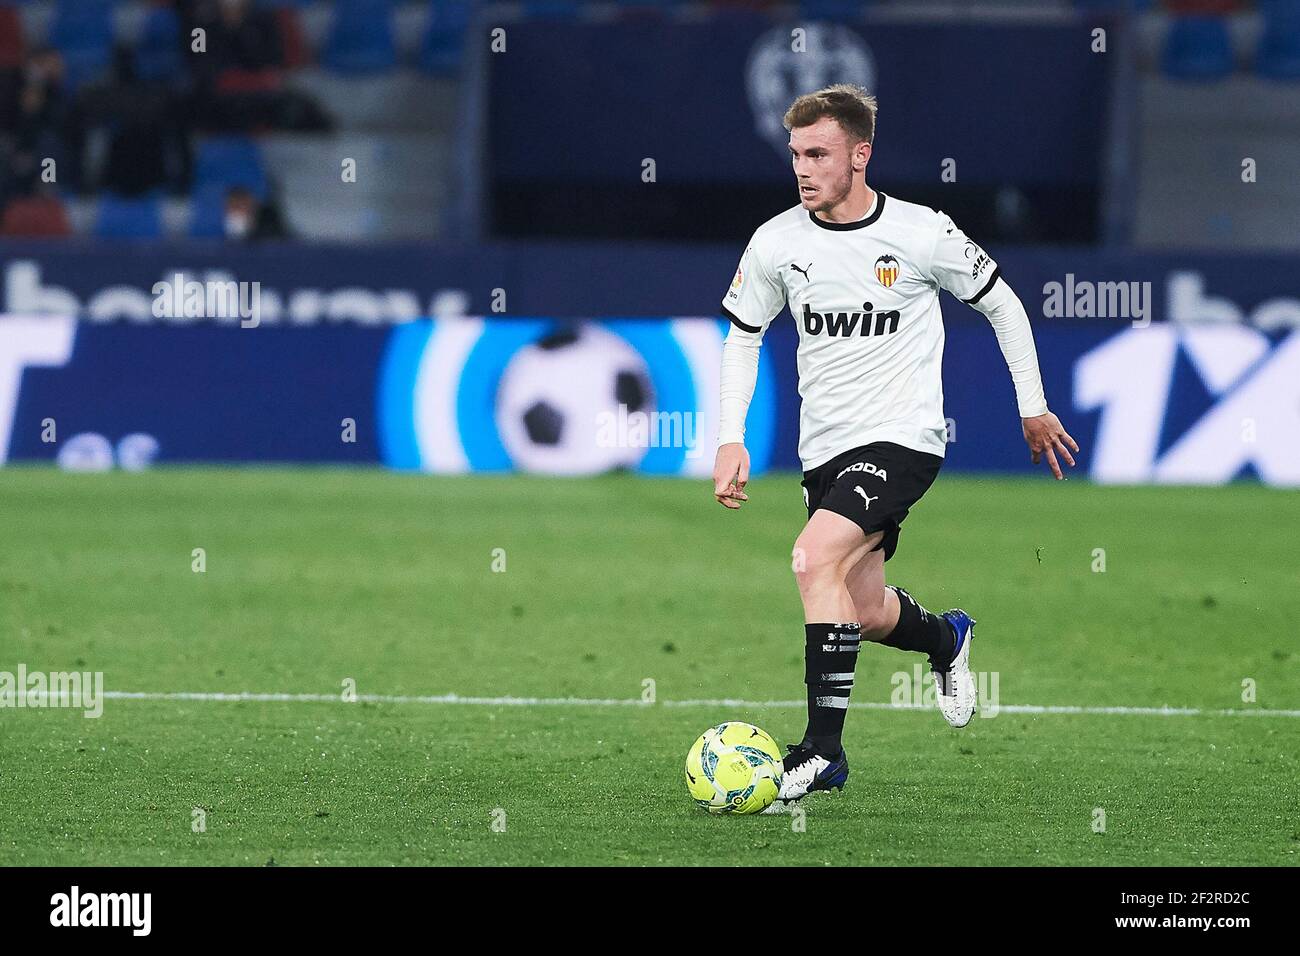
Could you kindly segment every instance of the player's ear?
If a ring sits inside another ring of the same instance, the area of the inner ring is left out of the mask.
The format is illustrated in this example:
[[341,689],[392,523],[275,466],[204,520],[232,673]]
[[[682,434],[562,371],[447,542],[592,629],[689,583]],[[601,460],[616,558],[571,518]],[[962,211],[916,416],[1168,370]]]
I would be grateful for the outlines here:
[[855,170],[865,170],[869,162],[871,154],[872,148],[870,143],[864,142],[858,144],[854,154],[853,166]]

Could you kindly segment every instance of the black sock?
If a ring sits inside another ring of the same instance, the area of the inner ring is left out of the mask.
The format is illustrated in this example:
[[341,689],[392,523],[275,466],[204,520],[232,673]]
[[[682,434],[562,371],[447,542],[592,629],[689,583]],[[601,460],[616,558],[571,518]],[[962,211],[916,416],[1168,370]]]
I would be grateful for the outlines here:
[[926,610],[903,587],[889,586],[896,592],[900,606],[900,615],[896,628],[880,643],[903,650],[922,652],[928,655],[932,665],[948,666],[956,649],[956,634],[947,620]]
[[805,666],[805,682],[807,686],[808,724],[802,745],[829,759],[838,756],[841,750],[841,737],[854,677],[861,636],[860,625],[856,623],[844,624],[806,624]]

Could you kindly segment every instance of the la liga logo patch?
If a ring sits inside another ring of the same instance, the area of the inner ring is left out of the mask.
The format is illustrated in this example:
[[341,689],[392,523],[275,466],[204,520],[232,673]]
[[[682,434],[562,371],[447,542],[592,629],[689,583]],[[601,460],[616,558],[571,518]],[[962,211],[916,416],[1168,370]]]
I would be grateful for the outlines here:
[[887,288],[891,287],[898,279],[900,272],[900,266],[898,261],[893,255],[882,255],[875,261],[875,274],[878,281]]

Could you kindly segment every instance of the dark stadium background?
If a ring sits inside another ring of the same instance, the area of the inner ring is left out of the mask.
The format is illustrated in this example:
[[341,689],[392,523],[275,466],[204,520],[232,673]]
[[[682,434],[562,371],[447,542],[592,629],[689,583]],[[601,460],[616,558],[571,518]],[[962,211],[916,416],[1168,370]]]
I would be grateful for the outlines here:
[[[834,3],[539,2],[492,6],[452,0],[292,0],[149,2],[0,2],[3,313],[80,319],[44,345],[60,358],[31,362],[8,402],[8,460],[52,459],[69,443],[43,441],[39,421],[51,416],[102,453],[132,433],[155,440],[158,461],[342,461],[449,469],[690,471],[679,458],[572,451],[595,437],[578,423],[565,438],[524,430],[498,438],[493,398],[511,354],[569,320],[712,315],[752,229],[794,201],[779,116],[794,94],[842,79],[869,85],[881,98],[878,141],[868,178],[888,193],[942,208],[994,254],[1035,317],[1050,399],[1092,451],[1086,465],[1097,479],[1147,480],[1222,400],[1245,384],[1240,374],[1300,320],[1293,284],[1296,210],[1297,5],[1290,3]],[[1028,467],[1004,415],[1012,394],[981,318],[946,299],[951,355],[968,356],[979,377],[947,375],[955,468],[1010,471]],[[449,456],[413,447],[410,368],[428,336],[393,327],[434,315],[488,316],[482,335],[496,357],[470,366],[459,390],[458,426],[473,433]],[[646,327],[634,367],[648,411],[695,412],[707,431],[715,337],[683,360],[680,341]],[[237,336],[220,321],[156,318],[153,284],[176,276],[261,283],[261,327]],[[793,326],[778,322],[768,352],[773,407],[752,435],[763,465],[794,467]],[[1169,467],[1177,478],[1209,483],[1244,475],[1300,483],[1295,451],[1222,449],[1210,438]],[[1150,284],[1144,314],[1044,316],[1049,285],[1080,282]],[[615,395],[550,400],[544,383],[516,383],[554,411],[556,427],[618,406]],[[1172,322],[1188,336],[1142,331],[1113,358],[1095,352],[1132,324]],[[574,367],[617,378],[619,358],[586,341]],[[1156,445],[1125,431],[1134,408],[1160,405]],[[254,390],[260,414],[236,427],[217,411]],[[227,236],[226,205],[242,202],[248,234]],[[1226,349],[1241,358],[1213,371],[1196,357]],[[1144,392],[1120,393],[1110,383],[1149,372]],[[342,417],[358,422],[354,443],[337,440]],[[516,316],[541,320],[528,335],[509,327]],[[1227,318],[1235,330],[1208,334],[1204,321]],[[531,446],[558,439],[555,455]]]
[[[846,831],[855,863],[1295,863],[1295,641],[1300,412],[1300,4],[1291,0],[806,0],[800,2],[352,0],[0,0],[0,669],[102,671],[110,693],[103,716],[4,711],[0,765],[14,782],[0,810],[0,863],[632,863],[841,861]],[[785,314],[769,329],[747,435],[756,470],[747,511],[725,514],[710,498],[724,293],[753,229],[796,202],[779,118],[794,96],[833,82],[856,82],[879,94],[881,116],[868,181],[889,195],[940,207],[994,256],[1032,318],[1049,402],[1083,450],[1068,483],[1030,465],[1006,368],[985,318],[945,295],[945,401],[950,443],[944,475],[914,513],[891,571],[932,608],[964,601],[988,633],[978,670],[1001,675],[1003,714],[954,737],[935,714],[881,714],[913,661],[865,654],[848,741],[863,758],[859,787],[816,809],[794,844],[786,821],[733,830],[693,815],[680,783],[680,755],[711,721],[752,719],[785,741],[802,719],[799,611],[787,553],[800,524],[794,322]],[[222,310],[226,289],[257,297],[249,314]],[[336,701],[354,680],[362,709]]]

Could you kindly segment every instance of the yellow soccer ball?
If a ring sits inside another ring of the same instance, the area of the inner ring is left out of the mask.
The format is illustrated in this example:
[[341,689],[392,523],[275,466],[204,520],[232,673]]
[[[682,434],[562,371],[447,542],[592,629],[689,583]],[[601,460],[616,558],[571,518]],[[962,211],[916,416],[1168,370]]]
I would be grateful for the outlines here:
[[747,722],[731,721],[706,730],[693,744],[686,757],[685,776],[688,790],[698,805],[714,813],[757,813],[772,804],[778,794],[783,767],[779,746],[769,734]]

